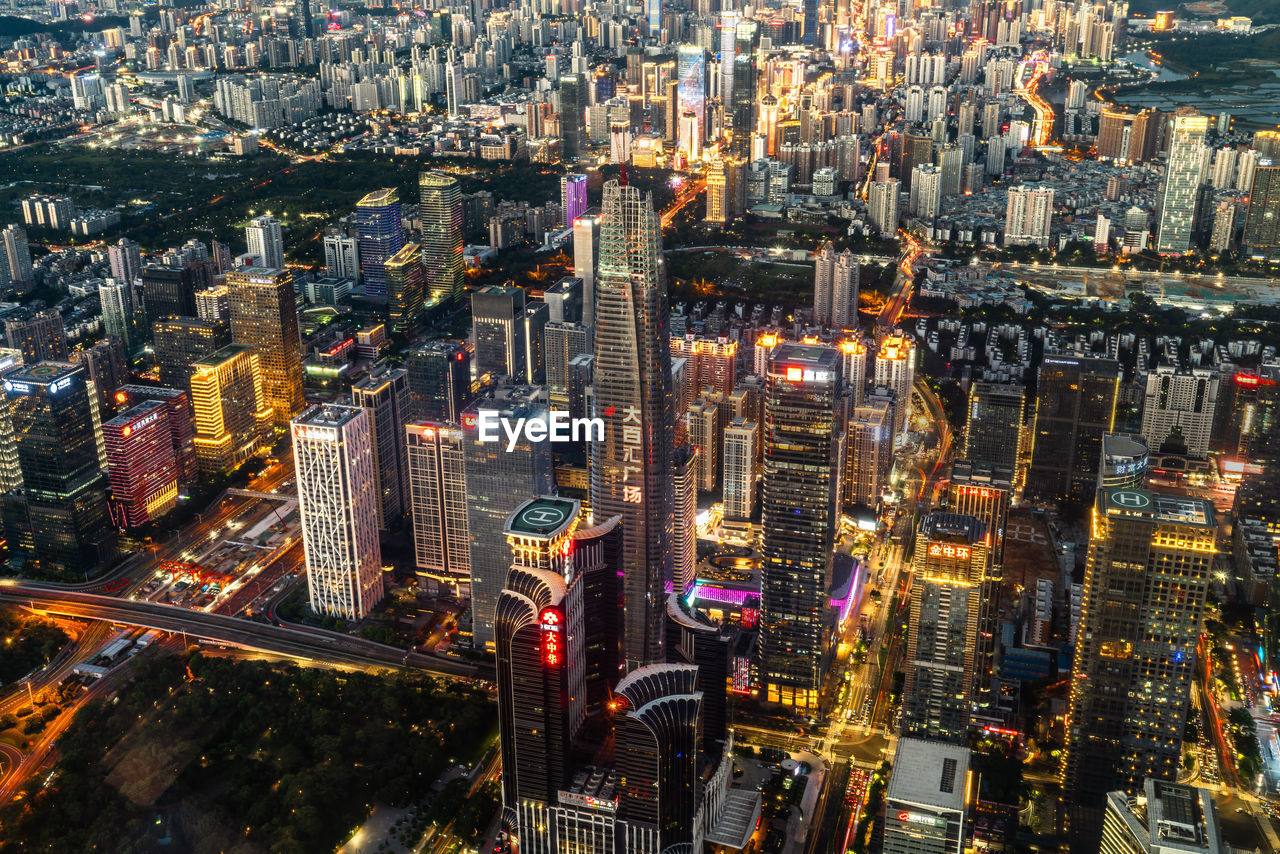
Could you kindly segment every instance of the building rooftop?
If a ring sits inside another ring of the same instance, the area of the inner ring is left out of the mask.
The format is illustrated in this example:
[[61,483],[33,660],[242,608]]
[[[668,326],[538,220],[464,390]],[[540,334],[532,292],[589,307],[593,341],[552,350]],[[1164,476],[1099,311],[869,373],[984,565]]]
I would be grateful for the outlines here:
[[1175,495],[1152,492],[1143,489],[1115,488],[1104,492],[1101,499],[1107,515],[1120,515],[1149,518],[1156,521],[1201,527],[1215,527],[1213,506],[1205,500]]
[[571,525],[578,515],[580,504],[577,500],[546,496],[532,499],[517,507],[507,519],[503,530],[507,533],[551,539],[565,530]]
[[215,367],[242,353],[253,352],[254,348],[248,345],[232,343],[192,363],[194,368],[202,368]]
[[398,202],[398,191],[394,188],[385,188],[373,191],[367,194],[357,202],[357,207],[373,207],[390,205]]
[[49,361],[42,361],[31,365],[16,369],[5,376],[5,390],[11,390],[10,386],[15,383],[21,383],[31,385],[51,385],[68,375],[83,370],[79,365],[68,363]]
[[957,811],[964,810],[971,751],[967,748],[952,744],[913,738],[903,738],[898,741],[886,794],[887,799],[921,806]]
[[778,344],[771,356],[772,365],[781,367],[792,366],[808,369],[822,369],[837,370],[841,362],[840,352],[836,348],[822,345],[787,342]]
[[360,407],[332,404],[316,404],[309,407],[293,419],[294,424],[307,426],[336,428],[345,425],[362,414],[365,410]]

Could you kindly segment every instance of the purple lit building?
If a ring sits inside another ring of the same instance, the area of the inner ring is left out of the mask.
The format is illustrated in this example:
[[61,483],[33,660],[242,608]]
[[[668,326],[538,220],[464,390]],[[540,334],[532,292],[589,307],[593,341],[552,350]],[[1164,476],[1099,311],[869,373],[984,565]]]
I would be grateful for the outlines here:
[[575,221],[588,210],[588,182],[587,175],[583,174],[571,173],[561,177],[561,208],[564,219],[562,225],[566,227],[571,227]]

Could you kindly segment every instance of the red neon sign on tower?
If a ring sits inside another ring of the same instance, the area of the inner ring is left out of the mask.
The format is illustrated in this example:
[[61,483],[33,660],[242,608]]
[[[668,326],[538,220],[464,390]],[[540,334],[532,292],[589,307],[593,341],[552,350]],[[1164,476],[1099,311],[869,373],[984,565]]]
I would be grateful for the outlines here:
[[558,666],[563,662],[564,650],[562,635],[563,616],[559,608],[547,607],[542,610],[540,614],[542,656],[544,665],[552,667]]

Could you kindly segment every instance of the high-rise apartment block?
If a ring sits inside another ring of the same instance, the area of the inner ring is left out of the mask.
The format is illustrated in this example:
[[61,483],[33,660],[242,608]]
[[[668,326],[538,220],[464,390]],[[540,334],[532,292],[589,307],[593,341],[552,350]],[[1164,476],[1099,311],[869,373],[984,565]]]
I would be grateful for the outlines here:
[[1151,449],[1159,453],[1167,442],[1184,450],[1186,455],[1196,459],[1206,459],[1209,452],[1221,376],[1215,371],[1205,368],[1180,369],[1170,365],[1162,365],[1147,374],[1142,424],[1142,434]]
[[859,504],[872,509],[878,506],[882,492],[887,484],[893,456],[892,406],[882,401],[854,406],[846,426],[844,483],[841,491],[843,507],[849,508]]
[[98,290],[102,313],[103,329],[106,335],[117,340],[126,353],[131,353],[139,342],[134,323],[134,312],[131,283],[113,279],[108,279],[103,281]]
[[24,316],[16,317],[5,321],[5,331],[8,347],[21,351],[25,362],[30,365],[40,361],[66,362],[69,357],[68,343],[62,316],[56,308],[37,312],[26,312]]
[[1183,738],[1197,662],[1209,577],[1215,560],[1217,527],[1213,507],[1207,501],[1129,488],[1098,490],[1085,573],[1083,599],[1071,686],[1063,767],[1063,790],[1077,805],[1101,806],[1109,792],[1120,790],[1135,794],[1142,790],[1146,778],[1174,782],[1181,770]]
[[383,597],[384,588],[378,532],[377,485],[369,413],[363,408],[328,404],[311,406],[290,422],[310,607],[315,613],[351,620],[365,618]]
[[765,403],[764,472],[762,536],[761,682],[765,699],[804,709],[817,709],[831,643],[832,620],[827,595],[831,572],[833,543],[838,522],[836,503],[842,440],[837,417],[842,406],[839,350],[825,346],[785,343],[775,348],[770,362]]
[[1049,245],[1054,195],[1053,188],[1011,187],[1008,192],[1004,237],[1004,246],[1032,244],[1046,249]]
[[823,326],[840,329],[858,327],[859,267],[857,260],[849,250],[837,254],[832,244],[828,240],[817,250],[815,261],[814,292],[814,322]]
[[892,436],[895,444],[902,439],[907,425],[915,378],[915,343],[912,338],[902,335],[891,335],[882,340],[876,354],[874,366],[874,386],[891,389],[895,395],[892,426]]
[[273,419],[277,427],[283,428],[304,407],[301,341],[292,277],[288,270],[255,268],[245,268],[227,273],[231,313],[231,329],[234,342],[252,346],[259,354],[265,399],[273,411]]
[[758,424],[753,420],[735,416],[724,431],[722,487],[724,508],[724,520],[732,522],[744,522],[751,518],[757,494],[758,458],[760,435]]
[[193,371],[190,380],[191,402],[195,427],[194,442],[198,467],[201,473],[212,473],[234,468],[269,447],[272,428],[272,410],[266,401],[258,352],[246,345],[232,344],[192,363]]
[[687,359],[686,373],[689,379],[685,391],[685,403],[691,403],[707,389],[727,397],[736,387],[736,363],[738,348],[738,341],[723,337],[713,337],[690,334],[674,336],[670,339],[671,355],[676,358]]
[[248,252],[254,259],[255,266],[277,269],[282,269],[285,265],[284,246],[280,221],[268,215],[264,215],[252,219],[245,229]]

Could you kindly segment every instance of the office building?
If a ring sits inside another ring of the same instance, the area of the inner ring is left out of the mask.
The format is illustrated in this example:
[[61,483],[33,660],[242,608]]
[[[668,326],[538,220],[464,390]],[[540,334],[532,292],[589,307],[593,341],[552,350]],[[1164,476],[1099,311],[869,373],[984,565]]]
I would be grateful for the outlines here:
[[544,291],[543,300],[548,305],[548,323],[578,323],[582,322],[583,302],[583,283],[581,279],[567,275]]
[[[533,442],[522,432],[513,450],[507,451],[507,441],[479,441],[478,423],[480,410],[493,411],[511,423],[521,418],[546,417],[547,401],[541,390],[526,386],[505,386],[494,391],[495,396],[474,400],[462,413],[466,477],[468,526],[470,542],[471,600],[473,644],[479,650],[493,647],[494,639],[494,609],[511,563],[511,556],[501,527],[510,513],[529,496],[551,494],[554,488],[554,469],[551,443]],[[596,518],[607,518],[597,509]]]
[[1159,203],[1156,249],[1161,254],[1184,254],[1190,249],[1197,204],[1203,179],[1203,148],[1209,120],[1207,116],[1197,114],[1193,108],[1180,107],[1170,122],[1168,149],[1169,153]]
[[290,422],[297,483],[298,500],[310,607],[314,613],[349,620],[364,619],[381,600],[384,590],[377,520],[377,482],[369,413],[363,408],[328,404],[310,406]]
[[194,442],[198,469],[202,473],[215,473],[233,468],[270,447],[273,411],[266,401],[258,352],[246,345],[232,344],[192,363],[193,371],[189,381],[195,433]]
[[143,302],[148,322],[153,324],[157,321],[171,317],[196,317],[195,294],[198,277],[197,269],[189,265],[180,267],[147,264],[142,268],[140,276]]
[[406,336],[411,334],[418,316],[424,304],[425,282],[422,247],[415,243],[408,243],[385,262],[384,277],[388,306],[388,320],[391,330]]
[[174,507],[178,498],[179,470],[171,429],[167,403],[154,399],[140,403],[103,424],[114,518],[118,527],[133,528],[158,518]]
[[1139,489],[1146,489],[1149,466],[1149,450],[1147,442],[1140,436],[1107,433],[1102,438],[1102,455],[1098,485],[1102,489],[1118,488]]
[[1222,828],[1210,790],[1162,780],[1146,779],[1139,793],[1131,794],[1121,791],[1110,792],[1107,796],[1099,854],[1225,854],[1232,850],[1224,841]]
[[134,324],[134,309],[132,295],[132,285],[126,281],[107,279],[100,284],[98,292],[102,313],[104,333],[118,341],[126,353],[131,353],[140,344]]
[[591,505],[596,518],[622,517],[625,605],[624,653],[628,670],[662,659],[662,607],[673,564],[674,495],[671,479],[675,423],[669,343],[669,322],[660,225],[651,197],[642,194],[638,188],[611,181],[605,184],[596,294],[594,397],[596,412],[606,413],[605,437],[592,448]]
[[881,849],[885,854],[961,854],[965,851],[969,806],[971,750],[963,746],[914,738],[902,738],[897,743],[892,765],[893,769],[885,793],[884,834]]
[[807,710],[816,710],[830,650],[832,622],[828,601],[833,544],[837,526],[837,496],[842,437],[836,420],[842,406],[839,350],[825,346],[783,343],[774,350],[770,361],[765,400],[764,470],[762,533],[761,687],[764,699]]
[[8,347],[21,351],[26,364],[31,365],[41,361],[67,362],[69,355],[68,343],[61,313],[55,308],[37,312],[26,312],[21,316],[5,321],[5,330]]
[[599,250],[601,217],[597,214],[585,214],[573,222],[573,237],[574,277],[582,280],[582,323],[589,328],[593,328],[595,307],[595,284],[596,266]]
[[571,788],[573,742],[585,718],[585,621],[582,577],[575,572],[571,555],[579,508],[577,501],[550,497],[522,501],[505,520],[502,529],[512,560],[496,600],[495,638],[499,712],[499,740],[503,766],[502,785],[504,812],[514,820],[521,851],[556,852],[554,826],[550,813],[561,791]]
[[277,427],[284,428],[304,406],[300,332],[291,273],[287,270],[254,268],[250,267],[230,272],[226,276],[230,302],[232,339],[237,343],[250,345],[259,353],[264,393]]
[[392,188],[375,190],[363,197],[356,205],[356,221],[359,243],[358,252],[362,285],[367,296],[378,298],[386,296],[385,263],[399,252],[405,243],[400,202],[397,189]]
[[231,343],[231,333],[229,324],[186,318],[171,317],[156,321],[152,326],[152,355],[158,370],[159,381],[166,387],[188,390],[194,363]]
[[895,445],[905,438],[915,377],[915,340],[904,335],[891,335],[882,340],[875,356],[873,385],[890,389],[895,395],[891,436]]
[[268,215],[264,215],[252,219],[245,229],[248,254],[254,258],[254,266],[276,269],[285,268],[284,246],[280,221]]
[[457,179],[444,173],[428,171],[421,173],[419,180],[420,200],[418,212],[422,230],[422,261],[425,272],[425,293],[430,304],[458,299],[462,296],[464,272],[461,188]]
[[697,561],[696,530],[698,482],[703,455],[698,446],[684,444],[674,447],[672,476],[673,508],[672,576],[669,588],[683,597],[692,588],[696,580],[696,565]]
[[547,304],[541,301],[534,301],[526,304],[520,318],[523,330],[524,351],[522,361],[525,372],[519,377],[520,381],[541,385],[545,383],[545,328],[548,322],[549,312]]
[[415,564],[420,574],[457,586],[470,581],[470,543],[468,521],[464,438],[461,427],[436,422],[418,421],[406,425],[405,449],[414,544]]
[[1049,354],[1045,356],[1039,371],[1031,460],[1024,492],[1029,499],[1044,502],[1058,502],[1068,499],[1087,501],[1096,489],[1102,435],[1113,431],[1120,376],[1119,364],[1113,360]]
[[757,462],[760,438],[758,425],[755,421],[735,416],[724,431],[722,489],[725,520],[731,522],[750,521],[756,501],[758,468]]
[[837,254],[831,242],[827,241],[817,250],[815,262],[813,313],[815,324],[838,329],[858,328],[859,266],[853,254],[847,250]]
[[1136,795],[1147,778],[1174,782],[1181,770],[1183,739],[1197,662],[1209,577],[1215,560],[1217,527],[1212,506],[1207,501],[1128,488],[1097,490],[1071,684],[1062,774],[1063,790],[1076,804],[1101,807],[1108,793],[1119,789]]
[[1006,247],[1018,245],[1034,245],[1044,249],[1049,246],[1052,219],[1054,189],[1046,187],[1028,187],[1016,186],[1009,189],[1006,210],[1004,241]]
[[1261,162],[1255,169],[1244,225],[1242,244],[1244,254],[1249,258],[1275,260],[1280,258],[1280,159],[1269,162]]
[[970,387],[967,406],[962,457],[967,460],[1015,470],[1022,453],[1023,416],[1025,408],[1025,390],[1021,385],[975,382]]
[[410,415],[408,376],[405,369],[382,366],[375,368],[352,386],[352,405],[369,411],[369,428],[374,452],[378,526],[382,530],[393,528],[408,511],[408,469],[405,446],[404,429]]
[[[0,494],[6,493],[22,488],[23,481],[11,411],[6,400],[5,405],[0,405]],[[0,375],[23,365],[21,352],[11,349],[0,349]]]
[[903,731],[915,736],[958,743],[966,739],[975,692],[983,585],[988,559],[988,529],[974,516],[934,512],[923,517],[916,535],[912,566],[913,573],[903,695]]
[[524,380],[527,371],[524,321],[525,293],[521,288],[492,285],[482,288],[472,294],[472,324],[475,347],[475,371],[478,376],[489,375],[495,379],[506,377],[516,381]]
[[580,173],[572,173],[561,176],[560,180],[561,222],[562,227],[571,228],[577,219],[586,214],[588,207],[588,176]]
[[563,158],[567,162],[577,159],[581,153],[584,133],[584,111],[587,105],[587,83],[585,74],[577,73],[561,74],[558,96],[560,132]]
[[115,537],[107,509],[106,482],[99,450],[97,406],[90,396],[91,385],[84,367],[45,361],[15,369],[5,375],[3,385],[15,434],[26,503],[25,527],[29,531],[33,557],[39,570],[82,580],[93,569],[114,555]]
[[844,483],[841,492],[844,509],[851,509],[857,504],[873,509],[877,508],[888,478],[893,459],[892,406],[883,400],[854,406],[847,423],[846,434]]
[[592,349],[590,331],[580,323],[549,322],[543,330],[543,341],[545,376],[552,405],[564,408],[569,400],[569,365],[578,356],[590,353]]
[[1142,423],[1142,434],[1150,448],[1159,453],[1169,444],[1169,450],[1196,459],[1206,459],[1209,451],[1220,381],[1219,372],[1205,368],[1180,368],[1170,365],[1161,365],[1147,374]]
[[159,401],[165,403],[170,440],[174,448],[175,460],[180,484],[194,483],[197,477],[197,466],[194,442],[195,433],[189,394],[186,390],[154,386],[122,385],[115,391],[115,403],[121,411],[149,401]]
[[425,420],[458,424],[462,410],[471,401],[470,352],[461,342],[445,341],[431,341],[410,351],[404,363],[408,374],[411,420]]

